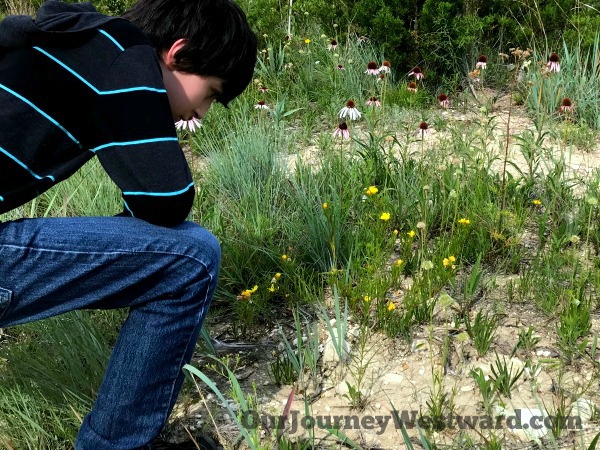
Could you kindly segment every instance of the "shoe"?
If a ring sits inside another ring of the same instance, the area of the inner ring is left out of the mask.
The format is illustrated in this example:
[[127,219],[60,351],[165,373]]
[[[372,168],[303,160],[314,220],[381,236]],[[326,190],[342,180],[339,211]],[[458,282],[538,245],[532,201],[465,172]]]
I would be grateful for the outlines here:
[[[152,450],[173,450],[177,449],[182,450],[198,450],[198,448],[194,442],[190,440],[178,444],[170,443],[159,438],[158,438],[152,442]],[[205,434],[194,438],[201,450],[224,450],[221,446],[216,444],[214,440],[208,435]]]

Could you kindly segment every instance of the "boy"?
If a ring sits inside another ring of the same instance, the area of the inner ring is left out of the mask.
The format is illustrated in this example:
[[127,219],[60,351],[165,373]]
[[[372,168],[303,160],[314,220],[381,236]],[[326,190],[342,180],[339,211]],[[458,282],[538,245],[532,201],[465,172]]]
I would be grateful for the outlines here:
[[124,211],[117,217],[22,219],[0,224],[0,329],[81,308],[131,308],[114,348],[93,409],[84,419],[74,447],[78,450],[148,449],[163,427],[175,403],[184,375],[181,369],[190,359],[217,282],[221,250],[215,237],[198,225],[185,221],[192,204],[195,190],[185,158],[178,144],[174,121],[201,119],[215,100],[225,105],[242,92],[253,76],[257,42],[243,12],[230,0],[140,0],[121,18],[103,16],[88,3],[70,4],[49,0],[39,10],[34,22],[29,16],[9,16],[0,25],[0,215],[21,205],[71,175],[94,155],[123,193]]

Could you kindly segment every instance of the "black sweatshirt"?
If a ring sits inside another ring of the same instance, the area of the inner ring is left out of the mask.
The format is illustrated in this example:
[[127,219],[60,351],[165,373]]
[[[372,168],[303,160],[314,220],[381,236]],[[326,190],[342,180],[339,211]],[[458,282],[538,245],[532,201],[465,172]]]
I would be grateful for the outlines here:
[[35,22],[29,16],[11,16],[0,22],[0,214],[26,203],[55,184],[69,177],[96,154],[103,167],[122,192],[124,203],[124,213],[156,224],[168,226],[182,222],[188,216],[194,197],[194,188],[187,162],[179,145],[157,55],[142,32],[127,20],[101,15],[89,3],[71,4],[49,0],[39,10]]

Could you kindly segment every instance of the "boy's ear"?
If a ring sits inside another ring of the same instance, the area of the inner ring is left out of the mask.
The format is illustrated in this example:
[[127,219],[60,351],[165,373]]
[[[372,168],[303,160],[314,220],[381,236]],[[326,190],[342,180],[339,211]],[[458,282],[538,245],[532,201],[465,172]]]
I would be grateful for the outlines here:
[[163,51],[162,54],[162,58],[165,64],[169,70],[176,70],[176,59],[175,57],[178,51],[182,49],[186,43],[186,39],[181,38],[174,42],[170,48]]

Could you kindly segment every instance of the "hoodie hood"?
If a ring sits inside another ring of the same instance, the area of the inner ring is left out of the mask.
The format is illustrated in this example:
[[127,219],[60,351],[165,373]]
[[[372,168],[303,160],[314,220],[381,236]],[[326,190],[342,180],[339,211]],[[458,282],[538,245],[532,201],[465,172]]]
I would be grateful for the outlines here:
[[71,4],[55,0],[47,0],[39,9],[35,20],[29,16],[23,15],[8,16],[0,22],[0,47],[9,48],[19,48],[26,47],[40,43],[47,43],[63,41],[68,42],[80,35],[87,34],[98,27],[112,20],[123,20],[99,13],[90,2]]

